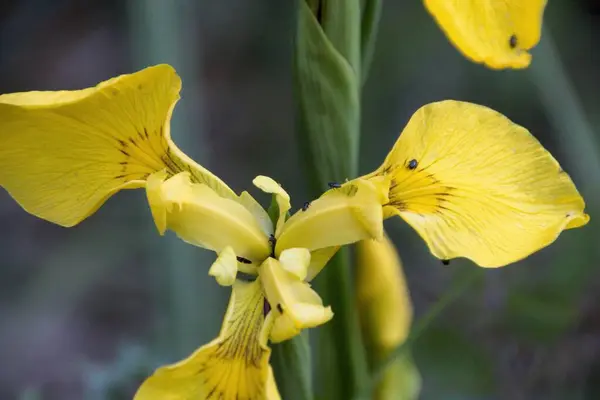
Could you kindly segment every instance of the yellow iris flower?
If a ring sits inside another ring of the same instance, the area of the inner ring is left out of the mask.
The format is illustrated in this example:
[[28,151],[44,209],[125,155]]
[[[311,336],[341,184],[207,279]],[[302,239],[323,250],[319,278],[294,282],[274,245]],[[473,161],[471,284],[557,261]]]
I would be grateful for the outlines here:
[[[268,340],[276,342],[291,338],[302,330],[327,322],[334,315],[308,283],[324,266],[340,246],[365,239],[382,237],[382,192],[371,181],[359,180],[343,189],[327,193],[287,219],[291,205],[289,195],[271,178],[259,176],[253,182],[260,189],[276,196],[280,216],[274,227],[267,213],[251,195],[245,192],[238,195],[219,179],[181,152],[170,139],[169,121],[181,87],[180,79],[170,66],[161,65],[106,81],[93,88],[78,91],[17,93],[0,96],[0,183],[23,208],[32,214],[63,226],[73,226],[95,212],[107,198],[121,189],[145,187],[153,218],[160,233],[170,229],[186,242],[217,252],[218,256],[208,272],[222,285],[232,286],[232,295],[220,335],[181,363],[159,369],[139,389],[135,399],[248,398],[279,398],[269,364]],[[253,278],[237,279],[239,270]]]
[[514,68],[526,68],[531,63],[531,55],[527,52],[539,42],[541,34],[543,15],[547,0],[424,0],[425,6],[453,44],[468,58],[475,62],[484,64],[493,69]]
[[94,213],[110,196],[122,189],[145,188],[152,215],[161,235],[169,228],[188,243],[217,252],[218,256],[208,272],[222,285],[232,286],[232,295],[219,336],[179,363],[158,369],[139,389],[136,400],[211,398],[279,399],[269,362],[268,340],[276,342],[291,338],[303,329],[323,324],[334,316],[308,284],[341,246],[362,240],[383,238],[382,219],[399,214],[424,238],[434,255],[441,258],[468,257],[481,266],[502,266],[524,257],[554,241],[562,230],[581,226],[588,221],[583,202],[571,180],[547,151],[524,129],[486,107],[454,101],[429,104],[416,112],[382,166],[376,171],[331,190],[287,218],[291,205],[289,196],[273,179],[259,175],[253,182],[260,189],[275,196],[280,214],[274,225],[266,212],[247,191],[238,195],[220,179],[182,153],[171,140],[169,123],[182,83],[171,66],[161,65],[105,81],[96,87],[75,91],[14,93],[0,96],[0,184],[29,213],[63,226],[73,226]]

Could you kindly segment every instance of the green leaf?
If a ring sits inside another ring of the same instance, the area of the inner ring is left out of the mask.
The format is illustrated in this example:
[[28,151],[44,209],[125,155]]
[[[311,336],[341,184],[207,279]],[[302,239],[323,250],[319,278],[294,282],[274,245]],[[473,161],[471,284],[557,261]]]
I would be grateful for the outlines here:
[[332,44],[307,4],[301,0],[299,9],[294,66],[296,89],[296,97],[298,104],[298,116],[300,127],[300,139],[311,166],[316,173],[312,174],[313,181],[322,189],[326,187],[328,181],[336,180],[341,181],[356,173],[357,169],[360,122],[360,83],[350,64]]
[[382,0],[364,0],[364,4],[361,25],[361,48],[362,66],[361,70],[363,83],[366,81],[374,53],[379,23],[381,16]]

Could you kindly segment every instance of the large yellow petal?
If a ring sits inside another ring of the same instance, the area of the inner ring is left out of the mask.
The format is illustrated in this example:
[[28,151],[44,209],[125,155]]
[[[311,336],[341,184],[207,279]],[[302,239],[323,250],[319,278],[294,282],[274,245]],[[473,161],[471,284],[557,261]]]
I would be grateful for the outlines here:
[[546,0],[423,0],[426,7],[451,41],[464,55],[475,62],[482,63],[494,69],[513,68],[525,68],[531,63],[531,55],[527,52],[540,41],[542,22]]
[[265,321],[263,309],[264,303],[260,279],[253,282],[235,281],[230,302],[219,337],[198,350],[188,358],[178,363],[160,368],[141,385],[133,400],[191,400],[210,399],[233,400],[243,399],[252,400],[275,400],[280,398],[274,382],[269,364],[270,350],[267,346],[267,340],[270,329],[269,321]]
[[308,208],[299,210],[287,220],[277,241],[276,252],[277,257],[284,250],[290,248],[305,248],[311,251],[348,244],[367,238],[381,238],[383,233],[382,220],[382,210],[381,206],[386,198],[377,185],[365,180],[358,179],[344,184],[341,188],[330,190],[318,199],[312,202]]
[[287,340],[297,335],[304,329],[318,326],[330,320],[334,316],[330,307],[324,307],[321,299],[315,291],[303,279],[306,275],[308,264],[306,258],[303,270],[298,276],[300,270],[296,262],[301,258],[297,258],[286,269],[282,263],[272,258],[268,258],[261,266],[259,274],[262,280],[267,299],[271,307],[271,312],[273,316],[273,325],[270,337],[271,341],[276,342]]
[[181,82],[174,69],[167,65],[158,65],[135,73],[111,79],[93,88],[74,91],[14,93],[0,96],[0,183],[25,210],[39,217],[64,226],[75,225],[96,211],[105,200],[120,189],[142,187],[148,175],[165,168],[172,174],[189,170],[194,181],[205,184],[225,197],[236,198],[235,194],[223,182],[182,153],[171,141],[169,124],[173,108],[179,97]]
[[559,164],[526,129],[515,124],[502,115],[486,107],[457,101],[443,101],[424,106],[414,114],[382,166],[369,177],[386,176],[391,179],[389,203],[385,208],[386,216],[397,213],[421,234],[435,256],[442,259],[466,257],[483,267],[498,267],[517,261],[552,243],[563,229],[585,225],[590,217],[584,213],[584,202],[570,178],[561,168]]
[[172,230],[183,240],[194,245],[218,252],[230,247],[236,255],[255,264],[239,263],[238,267],[242,272],[255,273],[258,266],[271,252],[271,246],[267,237],[252,213],[237,201],[221,197],[214,190],[203,184],[192,183],[188,172],[180,173],[165,181],[166,173],[162,171],[148,177],[147,196],[158,230],[162,234],[168,229]]

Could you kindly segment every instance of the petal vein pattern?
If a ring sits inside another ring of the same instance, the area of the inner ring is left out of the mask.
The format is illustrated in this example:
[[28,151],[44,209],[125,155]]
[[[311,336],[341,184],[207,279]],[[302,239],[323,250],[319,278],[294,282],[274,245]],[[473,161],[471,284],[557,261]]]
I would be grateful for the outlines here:
[[257,400],[275,400],[280,398],[274,382],[269,364],[270,350],[266,344],[270,327],[263,314],[263,299],[260,278],[252,282],[236,281],[233,286],[232,296],[219,337],[201,348],[188,358],[178,363],[160,368],[142,384],[133,400],[236,400],[240,399]]
[[101,83],[97,87],[74,91],[14,93],[0,96],[0,183],[25,210],[39,217],[64,226],[73,226],[96,211],[109,196],[122,189],[143,187],[146,179],[149,175],[165,168],[170,175],[187,170],[195,182],[204,183],[224,197],[236,198],[236,194],[218,178],[189,158],[175,146],[170,137],[170,120],[173,109],[179,97],[181,82],[173,68],[167,65],[157,65],[129,75],[123,75]]
[[562,230],[583,225],[590,219],[584,212],[585,204],[571,180],[558,163],[526,129],[513,123],[507,118],[488,108],[473,104],[448,100],[424,106],[414,114],[382,166],[367,178],[390,177],[389,201],[384,210],[386,216],[399,215],[421,234],[434,255],[442,259],[466,257],[485,267],[498,267],[517,261],[553,242]]

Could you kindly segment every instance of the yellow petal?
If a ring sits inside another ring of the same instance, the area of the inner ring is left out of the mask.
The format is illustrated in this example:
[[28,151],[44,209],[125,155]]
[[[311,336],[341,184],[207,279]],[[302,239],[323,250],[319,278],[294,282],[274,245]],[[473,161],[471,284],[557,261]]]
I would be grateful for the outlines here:
[[253,180],[253,184],[266,193],[274,194],[279,208],[279,215],[276,226],[275,237],[279,236],[286,218],[285,217],[291,207],[290,198],[287,192],[275,181],[271,178],[266,176],[258,176]]
[[368,238],[381,238],[383,230],[382,225],[382,196],[377,186],[368,181],[358,179],[345,184],[342,188],[331,190],[316,200],[305,210],[300,210],[287,220],[277,241],[276,248],[276,256],[288,248],[306,248],[311,251],[329,247],[344,245]]
[[341,246],[332,246],[312,251],[311,254],[310,262],[305,280],[309,282],[313,280],[321,271],[326,265],[332,257],[336,254],[340,247]]
[[530,64],[531,56],[528,51],[538,43],[541,35],[542,21],[546,0],[506,0],[502,1],[492,0],[424,0],[426,7],[451,41],[467,58],[495,69],[512,68],[525,68]]
[[266,400],[281,400],[281,398],[277,387],[272,368],[269,365],[269,373],[267,381],[266,398]]
[[264,233],[268,236],[274,233],[273,224],[266,210],[259,204],[255,198],[245,191],[240,194],[238,201],[251,212],[259,223]]
[[279,261],[283,269],[297,277],[300,280],[304,280],[307,275],[307,270],[310,263],[311,254],[307,249],[301,248],[293,248],[282,251],[279,257]]
[[135,73],[111,79],[93,88],[74,91],[14,93],[0,96],[0,184],[29,213],[64,226],[73,226],[93,213],[114,193],[125,188],[143,187],[145,179],[151,174],[165,168],[172,174],[185,170],[190,172],[194,181],[208,185],[222,196],[236,198],[235,193],[216,177],[183,154],[171,141],[169,125],[172,111],[179,97],[181,82],[173,68],[167,65],[158,65]]
[[383,241],[364,240],[357,243],[356,248],[357,261],[356,266],[356,281],[357,299],[359,314],[363,335],[369,344],[370,354],[375,358],[374,363],[378,362],[397,346],[404,342],[409,333],[412,320],[412,305],[402,268],[401,262],[394,245],[386,235]]
[[266,344],[270,326],[265,320],[263,311],[264,303],[260,279],[253,282],[235,281],[230,302],[219,337],[198,350],[188,358],[178,363],[160,368],[141,385],[133,400],[188,400],[211,399],[234,400],[242,399],[257,400],[274,400],[280,398],[273,381],[269,364],[270,350]]
[[262,280],[267,299],[271,307],[274,322],[270,337],[271,341],[276,342],[287,340],[300,333],[302,329],[315,327],[328,321],[334,316],[330,307],[324,307],[321,298],[310,287],[307,283],[301,280],[294,274],[285,270],[278,261],[269,257],[261,266],[259,274]]
[[236,279],[238,264],[235,253],[232,247],[227,246],[220,252],[218,257],[209,269],[209,275],[214,276],[218,283],[223,286],[229,286],[233,285]]
[[[164,172],[160,172],[149,178],[147,192],[148,198],[158,230],[162,233],[167,228],[173,231],[183,240],[194,245],[218,252],[230,246],[233,250],[234,254],[255,263],[260,263],[271,254],[271,247],[267,237],[252,214],[246,208],[236,201],[221,197],[207,185],[191,183],[189,173],[185,172],[179,174],[158,184],[157,181],[164,179]],[[255,274],[257,265],[239,263],[238,266],[241,271]]]
[[392,181],[386,215],[397,213],[421,235],[435,256],[442,259],[466,257],[483,267],[498,267],[517,261],[552,243],[563,229],[585,225],[590,217],[584,213],[585,204],[571,180],[558,163],[526,129],[513,123],[502,115],[486,107],[457,101],[444,101],[424,106],[414,114],[382,166],[371,177],[385,175]]

